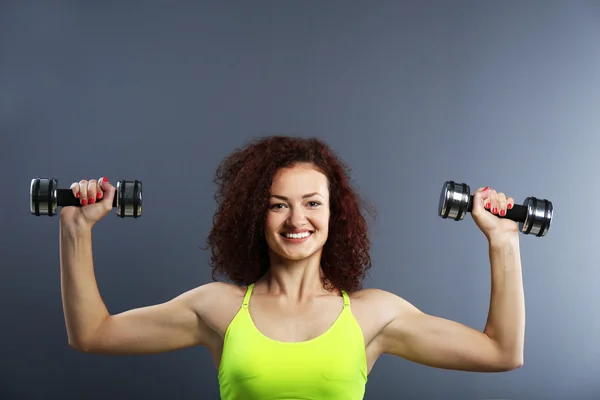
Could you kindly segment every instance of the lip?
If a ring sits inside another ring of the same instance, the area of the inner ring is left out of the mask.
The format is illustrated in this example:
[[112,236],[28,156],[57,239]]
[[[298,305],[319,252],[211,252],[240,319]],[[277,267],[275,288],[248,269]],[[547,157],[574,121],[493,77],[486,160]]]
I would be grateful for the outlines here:
[[283,231],[282,234],[286,234],[290,233],[294,234],[301,233],[310,232],[310,233],[314,232],[308,229],[300,229],[298,230],[291,230]]
[[[280,236],[287,242],[292,243],[302,243],[306,241],[312,237],[313,231],[307,230],[300,230],[298,231],[292,231],[282,232]],[[307,236],[302,238],[289,238],[285,236],[285,234],[290,233],[305,233],[303,232],[307,232],[311,233]]]

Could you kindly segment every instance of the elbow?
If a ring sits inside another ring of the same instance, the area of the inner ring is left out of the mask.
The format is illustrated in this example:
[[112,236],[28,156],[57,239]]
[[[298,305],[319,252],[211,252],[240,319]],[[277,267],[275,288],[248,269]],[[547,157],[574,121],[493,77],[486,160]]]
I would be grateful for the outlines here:
[[509,366],[511,371],[522,367],[524,363],[523,357],[519,357],[512,361],[512,362]]
[[515,370],[521,368],[524,363],[524,353],[522,344],[519,345],[503,346],[496,342],[495,343],[495,350],[493,358],[494,369],[498,372],[506,372]]
[[91,353],[95,351],[89,342],[90,341],[81,340],[83,339],[69,337],[68,340],[68,346],[72,349],[85,353]]
[[94,329],[67,329],[68,346],[73,349],[85,353],[96,353],[100,351],[102,342],[100,334],[100,324]]
[[508,356],[509,363],[508,361],[508,366],[510,370],[514,370],[522,367],[524,363],[524,355],[523,346],[521,345],[522,346],[518,346],[518,348],[511,352],[509,358]]
[[523,362],[521,361],[516,361],[514,362],[505,364],[501,366],[499,372],[507,372],[515,370],[523,366]]
[[504,358],[499,368],[500,372],[505,372],[512,371],[518,369],[522,367],[524,363],[524,359],[523,354],[518,354],[514,355],[511,355]]
[[68,346],[72,349],[82,352],[88,352],[88,349],[81,341],[70,338],[68,340]]

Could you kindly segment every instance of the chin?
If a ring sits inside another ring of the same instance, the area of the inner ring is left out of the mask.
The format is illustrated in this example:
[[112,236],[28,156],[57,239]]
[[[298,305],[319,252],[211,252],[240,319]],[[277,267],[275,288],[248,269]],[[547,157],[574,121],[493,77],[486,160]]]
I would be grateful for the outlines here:
[[299,249],[290,251],[284,246],[278,246],[273,250],[271,250],[283,259],[291,261],[299,261],[318,256],[320,256],[321,250],[320,248],[312,249],[301,250]]
[[288,254],[280,255],[283,257],[288,260],[293,261],[301,261],[312,257],[316,255],[313,251],[313,253],[299,254]]

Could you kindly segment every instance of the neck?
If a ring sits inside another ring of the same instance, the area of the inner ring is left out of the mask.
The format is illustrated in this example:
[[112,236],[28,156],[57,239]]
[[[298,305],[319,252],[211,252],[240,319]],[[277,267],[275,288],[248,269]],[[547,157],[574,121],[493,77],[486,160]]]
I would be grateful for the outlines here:
[[268,272],[265,276],[265,281],[267,289],[270,293],[284,296],[294,300],[300,300],[327,292],[323,286],[322,281],[323,272],[320,265],[320,254],[316,254],[306,259],[295,261],[282,258],[276,254],[270,254],[270,268]]

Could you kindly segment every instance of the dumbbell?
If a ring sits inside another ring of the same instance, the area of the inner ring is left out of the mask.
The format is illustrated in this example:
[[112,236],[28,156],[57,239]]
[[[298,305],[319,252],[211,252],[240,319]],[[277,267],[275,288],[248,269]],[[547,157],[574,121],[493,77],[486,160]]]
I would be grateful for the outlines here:
[[[522,205],[515,204],[511,209],[508,209],[506,215],[498,218],[506,218],[519,223],[519,228],[522,233],[535,235],[539,237],[545,236],[549,229],[553,214],[553,205],[549,200],[532,197],[527,197],[524,201]],[[464,183],[457,183],[453,181],[446,181],[443,186],[439,200],[438,213],[443,219],[451,218],[457,221],[462,220],[467,212],[472,212],[473,201],[473,197],[470,193],[470,189],[468,185]]]
[[[30,189],[30,213],[36,216],[44,215],[51,216],[56,215],[58,206],[81,206],[79,199],[75,197],[70,189],[59,189],[57,180],[53,178],[35,178],[31,180]],[[117,182],[115,195],[112,206],[116,208],[117,215],[122,218],[129,217],[137,218],[141,216],[142,212],[142,182],[137,180],[131,181],[122,180]]]

